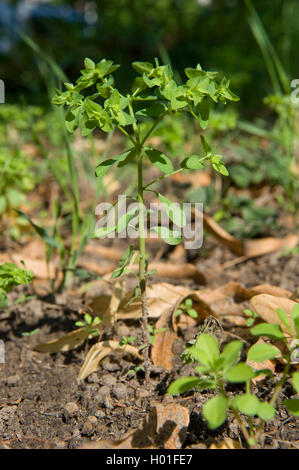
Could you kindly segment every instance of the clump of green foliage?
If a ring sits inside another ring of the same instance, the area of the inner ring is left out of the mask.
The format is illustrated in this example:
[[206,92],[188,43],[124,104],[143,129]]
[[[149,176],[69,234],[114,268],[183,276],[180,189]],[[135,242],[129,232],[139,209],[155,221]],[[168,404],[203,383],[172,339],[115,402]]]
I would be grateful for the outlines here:
[[11,291],[15,286],[22,285],[27,285],[32,281],[33,277],[33,272],[28,270],[24,268],[20,268],[12,263],[6,262],[0,266],[0,307],[3,308],[7,306],[8,300],[6,294]]
[[[198,376],[182,377],[174,381],[168,388],[168,393],[174,395],[183,393],[191,389],[204,390],[216,390],[217,394],[203,405],[202,411],[210,429],[215,429],[221,426],[226,420],[228,411],[233,413],[238,422],[249,447],[254,447],[261,442],[265,422],[274,418],[279,402],[280,393],[286,381],[290,379],[294,390],[299,394],[299,372],[290,373],[291,363],[298,360],[299,318],[299,304],[295,304],[292,311],[292,325],[283,309],[277,309],[277,314],[280,321],[292,338],[291,342],[287,340],[280,324],[260,323],[251,328],[251,333],[256,336],[283,341],[287,353],[282,353],[278,348],[270,344],[262,343],[256,343],[247,350],[247,362],[238,360],[244,345],[242,341],[233,341],[225,345],[221,352],[216,336],[208,334],[200,334],[197,338],[195,344],[186,348],[181,357],[185,363],[199,363],[194,369]],[[280,357],[285,360],[285,366],[280,379],[275,386],[271,399],[264,402],[251,392],[251,380],[259,375],[274,376],[269,369],[256,370],[247,363],[248,361],[258,363]],[[299,398],[291,398],[281,402],[291,415],[299,416]],[[226,389],[228,384],[238,384],[245,383],[245,389],[244,393],[232,396]],[[257,315],[251,315],[253,320]]]
[[[97,63],[86,57],[84,64],[85,66],[75,84],[65,83],[65,91],[58,91],[52,102],[58,105],[66,105],[68,109],[65,119],[67,130],[73,132],[80,126],[83,137],[88,135],[98,128],[107,133],[111,132],[116,128],[128,138],[131,146],[120,155],[102,161],[96,168],[96,175],[101,178],[115,165],[122,167],[133,163],[137,164],[136,179],[137,192],[130,197],[138,202],[138,226],[139,248],[138,252],[139,272],[138,295],[142,305],[142,323],[144,343],[144,354],[146,378],[149,382],[150,359],[149,361],[150,335],[148,327],[148,312],[146,300],[146,289],[148,257],[146,249],[145,219],[147,214],[144,210],[144,191],[153,191],[163,205],[170,220],[179,227],[183,228],[187,220],[182,210],[160,193],[151,189],[152,185],[179,171],[203,168],[206,163],[210,163],[215,170],[224,175],[228,173],[221,156],[215,154],[204,136],[201,135],[202,149],[201,154],[186,156],[179,169],[175,170],[171,159],[161,151],[148,143],[158,125],[169,116],[187,113],[197,121],[202,129],[207,129],[211,107],[218,102],[237,101],[238,97],[229,88],[230,82],[226,77],[217,82],[217,72],[205,72],[199,64],[194,68],[185,68],[187,80],[183,85],[177,85],[170,65],[160,65],[156,58],[154,66],[151,62],[133,62],[132,66],[137,73],[131,92],[125,95],[116,88],[113,73],[120,67],[109,60],[104,59]],[[95,237],[105,236],[112,231],[121,233],[136,215],[135,209],[120,219],[114,228],[104,227],[95,231]],[[145,161],[157,167],[163,175],[144,186],[143,173]],[[182,242],[182,237],[175,235],[174,231],[158,225],[155,230],[167,243],[176,244]],[[125,267],[130,264],[136,253],[131,247],[121,259],[119,272],[113,274],[113,278],[123,275]],[[146,131],[144,131],[144,123],[148,123]]]
[[[0,152],[0,217],[2,217],[4,213],[8,213],[12,211],[12,209],[17,208],[26,201],[25,194],[33,190],[36,184],[38,179],[33,170],[33,164],[27,156],[17,149],[11,151],[2,149]],[[11,236],[17,239],[20,234],[17,225],[14,224],[9,227],[5,226],[4,229],[8,229]],[[21,225],[22,221],[18,218],[17,222]]]

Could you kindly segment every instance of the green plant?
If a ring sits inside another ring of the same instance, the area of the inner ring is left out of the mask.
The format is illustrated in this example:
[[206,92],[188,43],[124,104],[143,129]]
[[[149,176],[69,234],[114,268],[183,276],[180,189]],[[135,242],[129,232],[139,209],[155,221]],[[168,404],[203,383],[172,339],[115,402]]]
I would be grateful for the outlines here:
[[175,315],[176,317],[184,313],[185,313],[191,317],[193,318],[197,318],[198,316],[197,312],[196,311],[193,307],[193,302],[191,298],[187,298],[185,301],[180,304],[178,309],[175,311]]
[[[251,380],[260,375],[272,376],[272,372],[266,369],[256,370],[247,363],[238,360],[244,345],[242,341],[233,341],[225,345],[221,353],[217,340],[214,335],[202,334],[198,336],[195,344],[185,350],[182,355],[182,359],[187,363],[199,362],[194,371],[200,376],[182,377],[173,382],[168,389],[169,394],[174,395],[182,393],[191,389],[204,390],[210,389],[217,390],[217,394],[205,403],[202,411],[210,429],[215,429],[222,425],[225,421],[229,410],[233,413],[238,422],[249,447],[255,447],[261,440],[265,422],[274,418],[279,402],[279,395],[286,381],[291,379],[294,390],[299,393],[299,372],[290,373],[291,364],[298,355],[299,321],[299,304],[295,304],[291,314],[292,324],[285,312],[277,308],[277,313],[280,324],[260,323],[251,328],[251,333],[256,336],[283,341],[287,352],[283,353],[276,347],[270,344],[256,342],[247,352],[247,360],[258,363],[279,357],[284,360],[285,364],[283,372],[279,380],[276,384],[270,400],[266,401],[259,400],[257,396],[251,393]],[[281,402],[293,416],[299,416],[299,399],[291,398]],[[245,392],[232,397],[226,389],[227,384],[238,384],[245,383]],[[292,342],[287,341],[285,331],[292,338]]]
[[[109,60],[104,59],[96,64],[87,57],[84,63],[85,67],[75,84],[65,83],[65,91],[58,91],[52,102],[58,105],[65,105],[69,108],[66,117],[66,127],[71,133],[80,126],[83,137],[88,135],[98,128],[105,132],[112,132],[115,127],[129,139],[131,147],[121,154],[103,161],[96,167],[96,175],[103,178],[114,165],[121,167],[133,163],[137,164],[137,193],[131,197],[138,202],[139,272],[139,294],[142,306],[142,322],[146,381],[149,381],[150,360],[149,358],[150,336],[148,328],[148,312],[146,300],[146,289],[148,256],[146,252],[146,238],[145,223],[147,213],[144,209],[144,191],[151,191],[155,193],[163,205],[170,220],[179,227],[185,226],[185,216],[182,210],[157,191],[150,189],[152,185],[179,171],[203,168],[204,163],[210,162],[215,170],[224,175],[228,174],[221,157],[213,152],[205,137],[201,134],[202,154],[187,156],[183,161],[180,168],[175,170],[170,158],[158,149],[148,145],[148,140],[166,116],[186,112],[196,119],[202,129],[207,128],[211,103],[224,102],[228,100],[237,101],[238,97],[229,90],[229,79],[223,78],[219,84],[216,79],[217,72],[205,72],[198,64],[196,68],[186,68],[187,83],[178,86],[174,79],[170,65],[161,66],[156,58],[155,65],[148,62],[133,62],[132,66],[138,75],[135,80],[131,93],[124,95],[115,87],[113,74],[120,67]],[[100,237],[112,232],[120,233],[130,222],[136,214],[136,209],[120,219],[115,227],[103,227],[95,231],[95,237]],[[158,168],[163,175],[144,186],[143,173],[145,159]],[[175,232],[158,225],[155,229],[167,243],[176,244],[182,241],[182,237],[174,236]],[[129,249],[121,263],[121,269],[119,275],[123,273],[125,265],[130,263],[135,250]],[[151,124],[146,132],[142,131],[145,120]]]
[[84,314],[84,321],[77,321],[74,326],[80,327],[84,327],[87,332],[92,336],[99,336],[100,332],[95,326],[99,324],[101,322],[101,318],[97,316],[93,317],[89,314],[88,313]]
[[6,262],[0,266],[0,307],[3,308],[8,305],[7,293],[11,291],[15,286],[22,285],[26,285],[30,283],[33,278],[33,272],[25,269],[27,268],[20,268],[12,263]]
[[135,336],[131,336],[129,337],[123,336],[120,342],[119,343],[120,347],[121,346],[128,344],[132,344],[136,339],[136,337]]

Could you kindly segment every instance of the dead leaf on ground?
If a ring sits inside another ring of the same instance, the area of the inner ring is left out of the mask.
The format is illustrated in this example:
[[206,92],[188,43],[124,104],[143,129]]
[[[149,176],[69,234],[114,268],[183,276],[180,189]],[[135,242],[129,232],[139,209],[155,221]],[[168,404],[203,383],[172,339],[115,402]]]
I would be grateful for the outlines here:
[[[177,332],[179,327],[184,329],[202,322],[204,319],[213,314],[209,306],[199,299],[195,293],[189,290],[185,290],[184,294],[177,298],[174,304],[162,313],[155,326],[155,330],[164,329],[164,331],[158,332],[155,336],[154,344],[151,349],[151,357],[154,364],[162,367],[166,370],[173,370],[173,360],[174,356],[173,351],[173,347],[174,343],[178,337]],[[187,315],[183,314],[179,317],[175,317],[175,313],[179,306],[186,298],[192,298],[193,302],[193,308],[197,311],[198,315],[197,319],[193,319]]]
[[[157,318],[172,307],[177,299],[185,295],[189,292],[189,289],[183,286],[175,286],[168,283],[157,283],[147,287],[147,301],[149,313],[149,318]],[[120,303],[117,315],[117,319],[137,319],[141,317],[141,304],[140,299],[137,298],[127,305],[132,298],[132,292],[128,292],[124,297]]]
[[194,210],[193,215],[203,219],[203,228],[216,238],[223,244],[229,248],[233,253],[239,255],[239,258],[228,262],[223,265],[222,268],[226,268],[247,260],[251,258],[259,256],[287,248],[293,248],[297,245],[299,237],[294,234],[290,234],[281,239],[272,237],[251,240],[251,239],[240,240],[235,238],[226,231],[212,218],[198,211]]
[[292,320],[291,315],[292,308],[297,304],[292,300],[282,297],[276,297],[271,295],[265,294],[260,294],[252,298],[250,302],[255,312],[258,313],[263,320],[268,323],[275,323],[280,325],[287,339],[291,337],[285,325],[281,322],[276,310],[279,308],[283,310],[286,314],[289,320],[292,329],[295,337],[296,333]]
[[[88,338],[89,334],[85,328],[79,328],[57,339],[36,345],[34,348],[35,351],[43,353],[56,353],[61,351],[65,352],[76,348],[83,344]],[[94,328],[100,327],[100,323],[94,325]]]
[[209,449],[221,449],[219,450],[225,449],[223,450],[232,449],[242,449],[242,447],[239,441],[234,440],[230,438],[225,438],[224,440],[217,443],[212,443],[214,444],[210,445]]
[[214,289],[197,290],[195,293],[200,300],[207,304],[214,314],[219,317],[224,317],[231,322],[236,324],[239,326],[246,326],[246,320],[243,313],[244,309],[249,307],[244,303],[258,294],[265,293],[270,293],[274,296],[284,296],[291,297],[292,293],[291,292],[276,286],[272,286],[267,284],[260,285],[250,288],[246,288],[236,282],[231,282]]
[[100,362],[108,355],[115,353],[129,354],[134,356],[141,360],[143,360],[137,348],[131,345],[126,344],[121,346],[118,341],[110,341],[103,341],[96,344],[92,346],[87,355],[78,375],[78,380],[83,380],[87,377],[92,373],[98,370]]
[[87,443],[79,448],[92,449],[181,449],[185,440],[189,423],[189,411],[186,407],[173,403],[169,404],[158,404],[152,407],[149,414],[145,418],[142,427],[126,434],[122,440],[115,441],[109,440],[104,440],[91,443]]

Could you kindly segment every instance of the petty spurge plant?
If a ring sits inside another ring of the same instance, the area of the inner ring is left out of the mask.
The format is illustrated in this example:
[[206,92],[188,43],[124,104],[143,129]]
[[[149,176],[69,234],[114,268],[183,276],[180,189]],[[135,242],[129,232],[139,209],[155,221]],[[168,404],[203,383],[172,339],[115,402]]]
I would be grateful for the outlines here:
[[[299,416],[299,398],[292,398],[279,402],[280,394],[286,381],[290,379],[295,392],[299,394],[299,372],[290,372],[292,362],[298,362],[299,314],[299,303],[292,308],[291,321],[282,309],[277,309],[277,314],[281,324],[259,323],[250,330],[253,335],[282,341],[285,347],[283,352],[272,344],[258,342],[251,346],[247,352],[247,362],[238,360],[244,345],[242,341],[233,341],[225,345],[221,352],[216,337],[208,334],[200,334],[197,338],[195,344],[186,348],[181,357],[185,363],[199,363],[194,369],[198,376],[181,377],[172,383],[167,390],[169,394],[174,395],[183,393],[191,389],[204,390],[212,389],[217,391],[217,394],[203,405],[202,411],[210,429],[215,429],[221,426],[226,420],[228,410],[232,412],[238,422],[249,447],[255,447],[262,439],[265,422],[274,418],[278,405],[283,404],[292,415]],[[284,369],[279,380],[274,387],[272,395],[269,401],[263,401],[251,392],[252,380],[259,375],[274,376],[269,369],[256,369],[249,363],[260,363],[280,357],[284,364]],[[227,390],[227,384],[237,384],[245,383],[245,392],[234,396]]]
[[[96,64],[87,57],[84,62],[85,67],[75,84],[65,83],[66,91],[58,91],[53,101],[56,105],[65,105],[69,108],[66,117],[66,127],[71,133],[80,127],[84,137],[98,128],[105,132],[111,132],[115,127],[127,137],[131,146],[120,155],[103,160],[96,168],[96,175],[101,178],[115,165],[122,167],[136,162],[137,166],[136,174],[137,192],[131,197],[138,202],[138,211],[127,212],[112,228],[103,227],[95,231],[95,237],[104,236],[112,232],[121,233],[138,212],[138,228],[139,248],[138,252],[139,272],[138,295],[141,301],[142,309],[143,349],[146,380],[149,381],[150,362],[149,358],[150,334],[148,327],[148,312],[146,300],[146,289],[148,256],[146,252],[146,234],[145,225],[147,212],[144,208],[144,191],[153,191],[163,205],[170,220],[181,229],[185,223],[185,217],[183,211],[160,193],[151,189],[152,185],[179,171],[203,168],[205,163],[210,162],[215,170],[224,175],[228,174],[221,156],[214,153],[204,136],[201,136],[202,148],[201,154],[186,156],[179,169],[174,169],[171,159],[158,149],[148,144],[149,139],[160,122],[171,114],[190,113],[198,122],[202,130],[207,127],[209,119],[209,111],[212,104],[229,100],[237,101],[238,97],[229,90],[229,79],[223,78],[220,83],[216,80],[217,72],[205,72],[199,64],[194,68],[186,68],[187,83],[178,86],[176,82],[170,65],[160,65],[156,58],[155,65],[148,62],[133,62],[132,66],[138,75],[135,80],[131,92],[125,95],[117,89],[112,74],[120,66],[105,58]],[[161,171],[162,175],[145,185],[143,177],[144,159],[149,161]],[[182,237],[176,236],[174,231],[159,225],[153,229],[168,243],[175,244],[182,242]],[[129,265],[136,251],[130,248],[121,261],[120,270],[113,277],[123,274],[125,266]],[[144,121],[149,121],[150,125],[144,133]]]

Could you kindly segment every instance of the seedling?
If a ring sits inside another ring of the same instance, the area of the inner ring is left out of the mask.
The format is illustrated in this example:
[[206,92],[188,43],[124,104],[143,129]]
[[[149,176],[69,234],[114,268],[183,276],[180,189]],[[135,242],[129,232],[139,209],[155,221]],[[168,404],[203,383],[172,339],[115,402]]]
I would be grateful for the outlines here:
[[175,313],[175,317],[177,317],[184,313],[188,315],[192,318],[194,318],[194,319],[198,317],[198,315],[196,311],[193,307],[193,302],[191,298],[189,298],[180,304],[179,309],[177,309]]
[[[295,304],[291,314],[292,324],[283,310],[277,308],[277,315],[293,340],[290,344],[279,324],[259,323],[251,329],[251,333],[256,336],[283,341],[288,352],[284,354],[275,346],[264,343],[257,343],[250,347],[247,353],[247,360],[259,363],[279,357],[285,361],[285,366],[282,374],[269,401],[263,401],[251,393],[251,380],[260,375],[273,376],[272,372],[268,369],[256,370],[247,363],[238,360],[244,344],[240,341],[233,341],[227,344],[221,352],[216,337],[209,334],[200,334],[197,338],[195,344],[185,350],[181,357],[185,363],[199,363],[194,369],[199,376],[182,377],[173,382],[167,390],[170,395],[181,394],[191,389],[204,390],[210,389],[218,391],[216,395],[205,403],[202,411],[210,429],[215,429],[221,426],[225,421],[229,410],[233,413],[238,422],[249,447],[255,447],[261,440],[265,422],[274,418],[278,404],[280,393],[287,379],[291,379],[295,392],[299,394],[299,372],[290,373],[291,364],[298,350],[299,326],[299,304]],[[281,402],[291,415],[299,416],[299,398],[291,398]],[[245,389],[244,393],[230,397],[226,389],[227,383],[245,383]],[[254,423],[252,417],[256,417]]]
[[[185,68],[187,79],[185,84],[179,86],[174,79],[174,75],[170,65],[161,66],[156,58],[154,66],[151,62],[133,62],[132,66],[137,73],[131,92],[125,95],[116,89],[113,74],[120,66],[105,58],[96,64],[91,59],[85,58],[84,68],[75,84],[65,83],[65,91],[58,91],[52,102],[58,105],[65,105],[69,108],[66,117],[66,126],[70,133],[81,127],[83,137],[88,135],[98,128],[105,132],[111,132],[116,128],[125,135],[130,142],[130,147],[119,155],[102,161],[96,168],[96,175],[101,179],[114,166],[122,167],[133,163],[137,165],[136,177],[137,191],[132,197],[138,202],[138,229],[139,247],[138,257],[139,269],[138,276],[142,311],[143,349],[146,380],[149,384],[149,373],[151,364],[149,359],[150,337],[148,326],[148,311],[146,299],[146,291],[148,256],[146,250],[146,235],[145,224],[147,213],[144,209],[144,191],[153,191],[163,205],[170,220],[181,229],[185,224],[185,216],[182,210],[160,193],[151,189],[153,185],[175,173],[183,170],[202,169],[209,161],[215,170],[224,175],[228,173],[221,156],[214,153],[205,137],[201,135],[202,149],[201,154],[186,156],[179,169],[174,169],[171,159],[160,150],[149,145],[148,141],[159,124],[170,115],[174,114],[179,116],[183,113],[188,113],[196,119],[203,130],[208,126],[210,108],[213,103],[230,101],[237,101],[238,97],[229,90],[229,79],[223,78],[219,84],[216,79],[217,72],[205,72],[199,64],[194,68]],[[95,237],[105,236],[112,231],[119,234],[136,216],[136,212],[127,213],[113,228],[103,227],[95,231]],[[145,159],[161,171],[162,175],[144,186],[143,173]],[[182,240],[182,236],[175,236],[175,232],[162,226],[157,226],[153,229],[169,244],[179,244]],[[129,250],[121,261],[120,271],[114,274],[114,278],[123,274],[125,266],[130,263],[134,250]],[[143,131],[144,122],[150,122],[147,131]]]
[[24,332],[23,331],[22,336],[26,337],[28,336],[32,336],[36,334],[40,329],[41,328],[37,328],[29,332]]
[[131,336],[129,337],[123,336],[120,342],[119,343],[120,347],[121,346],[128,344],[132,344],[136,339],[136,337],[135,336]]
[[84,321],[78,321],[74,324],[78,327],[84,327],[89,334],[89,335],[94,336],[99,336],[100,332],[96,327],[95,329],[95,325],[99,324],[101,321],[100,317],[97,316],[93,317],[89,314],[87,313],[85,314],[84,315]]
[[14,264],[8,262],[0,265],[0,307],[3,308],[7,306],[8,302],[7,296],[6,294],[12,290],[16,286],[29,284],[33,278],[33,272],[25,269],[27,268],[20,268]]
[[244,314],[249,318],[246,321],[246,326],[249,327],[253,325],[255,321],[259,316],[257,313],[248,309],[244,309]]

